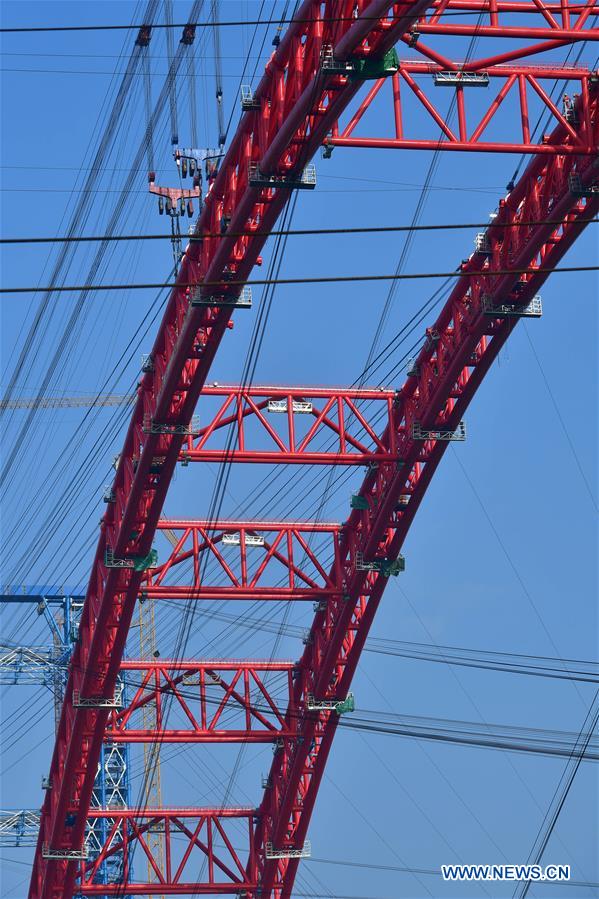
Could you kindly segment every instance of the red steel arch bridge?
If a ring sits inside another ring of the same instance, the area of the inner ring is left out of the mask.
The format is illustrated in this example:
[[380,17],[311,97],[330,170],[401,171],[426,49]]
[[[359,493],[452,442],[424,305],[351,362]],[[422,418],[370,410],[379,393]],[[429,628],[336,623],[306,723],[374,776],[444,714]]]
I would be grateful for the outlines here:
[[[182,263],[146,364],[103,518],[71,665],[48,779],[29,895],[33,899],[61,899],[74,895],[220,895],[288,899],[307,844],[309,824],[341,712],[351,709],[351,683],[364,643],[389,578],[403,570],[402,544],[450,441],[465,438],[464,413],[490,367],[521,317],[541,315],[539,289],[598,209],[599,78],[594,70],[543,63],[544,53],[599,38],[595,0],[305,0],[280,38],[256,90],[243,93],[241,120],[214,177]],[[232,317],[246,301],[246,284],[293,191],[314,186],[310,161],[320,149],[332,159],[345,147],[529,154],[528,166],[499,202],[497,213],[457,272],[454,287],[398,389],[231,386],[209,387],[206,380]],[[275,753],[257,807],[91,809],[95,769],[104,742],[271,742]],[[313,601],[315,615],[298,661],[122,659],[135,604],[147,597],[199,602],[206,598]],[[209,462],[368,466],[362,483],[355,482],[351,513],[345,522],[164,520],[162,509],[176,465]],[[460,61],[450,53],[453,38],[493,38],[494,54]],[[130,877],[126,854],[134,843],[149,857],[155,876],[151,884]],[[119,851],[125,859],[122,884],[95,883],[97,866]],[[95,816],[108,819],[105,843],[94,858],[86,856],[85,829]],[[160,704],[168,696],[184,708],[188,726],[174,730],[160,716]],[[369,108],[375,99],[388,104],[387,134],[369,134]],[[442,88],[454,92],[458,126],[450,125],[436,104]],[[171,557],[158,563],[152,551],[157,528],[170,532]],[[224,570],[227,585],[211,585],[201,575],[207,554]],[[408,102],[417,102],[440,135],[433,139],[406,111]],[[535,137],[528,108],[533,98],[552,125]],[[196,428],[193,417],[199,396],[212,397],[213,417]],[[139,688],[121,702],[117,686],[120,673],[134,671]],[[269,692],[267,675],[276,670],[286,681],[284,705]],[[472,113],[473,90],[491,87],[487,109]],[[156,707],[155,728],[144,728],[137,713],[150,702]],[[187,861],[205,859],[202,882],[189,882]],[[569,84],[565,97],[553,100],[549,84],[559,77]],[[180,563],[191,560],[192,580],[182,584],[175,577]],[[357,406],[366,397],[381,414],[374,423]],[[319,531],[329,564],[308,543],[313,532]],[[512,110],[509,134],[499,126],[504,101]],[[241,823],[248,839],[242,851],[230,830]],[[251,443],[258,427],[270,441],[270,450]],[[233,425],[234,442],[224,449],[219,432]],[[151,858],[150,833],[161,842],[160,860]],[[268,572],[275,564],[285,575],[275,588]],[[249,546],[261,551],[259,565],[248,563]],[[218,688],[218,704],[207,703],[207,687]],[[314,438],[324,432],[331,439],[326,452]],[[235,710],[234,727],[224,710]]]

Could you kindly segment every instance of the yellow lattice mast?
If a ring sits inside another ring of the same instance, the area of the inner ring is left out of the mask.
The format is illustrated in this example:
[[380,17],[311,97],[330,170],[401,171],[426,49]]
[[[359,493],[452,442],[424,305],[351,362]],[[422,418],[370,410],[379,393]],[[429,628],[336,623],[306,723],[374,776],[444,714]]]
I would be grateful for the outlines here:
[[[160,743],[152,744],[147,742],[143,744],[145,799],[146,807],[159,809],[162,805],[161,796],[160,748]],[[139,613],[139,642],[141,659],[154,659],[157,653],[154,606],[153,600],[147,599],[138,603]],[[145,836],[150,854],[157,864],[160,871],[164,872],[164,846],[162,838],[162,829],[158,832],[150,828]],[[157,707],[155,699],[142,706],[142,726],[145,731],[157,730]],[[155,871],[148,858],[148,879],[150,883],[159,882]]]

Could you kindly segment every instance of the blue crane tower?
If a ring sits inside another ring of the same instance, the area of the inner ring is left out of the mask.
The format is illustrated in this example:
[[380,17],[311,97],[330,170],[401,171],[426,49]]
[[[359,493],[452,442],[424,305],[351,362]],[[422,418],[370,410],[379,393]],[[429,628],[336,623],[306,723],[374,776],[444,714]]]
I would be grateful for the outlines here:
[[[3,592],[0,596],[0,604],[29,605],[45,618],[51,634],[51,643],[41,646],[20,646],[0,643],[0,685],[44,685],[53,693],[55,723],[59,718],[68,672],[68,665],[76,638],[84,597],[64,590],[58,593],[50,589],[37,587],[27,587],[21,593]],[[102,747],[93,793],[92,805],[104,809],[121,809],[129,806],[130,789],[129,778],[129,750],[127,745],[107,743]],[[39,810],[33,809],[0,810],[0,848],[36,846],[40,817]],[[92,860],[106,843],[111,823],[110,818],[98,818],[87,828],[86,845],[89,856]],[[124,859],[122,850],[103,860],[94,882],[107,884],[121,881]],[[47,778],[42,777],[42,788],[49,789]]]

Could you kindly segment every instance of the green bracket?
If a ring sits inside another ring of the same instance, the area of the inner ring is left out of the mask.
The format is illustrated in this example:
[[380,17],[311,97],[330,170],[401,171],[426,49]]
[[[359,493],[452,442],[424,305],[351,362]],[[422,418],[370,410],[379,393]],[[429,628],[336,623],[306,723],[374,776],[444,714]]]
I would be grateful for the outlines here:
[[353,693],[349,693],[346,699],[337,703],[335,707],[336,713],[340,715],[350,712],[355,712],[355,703]]
[[382,59],[370,58],[361,58],[352,60],[353,68],[348,74],[349,79],[353,81],[374,80],[391,76],[399,70],[400,65],[398,56],[395,48],[391,48],[384,55]]
[[393,560],[389,559],[381,560],[379,570],[384,577],[396,576],[401,572],[405,572],[405,558],[400,554],[397,559]]
[[130,557],[133,562],[133,569],[138,572],[147,570],[156,566],[158,561],[158,554],[156,549],[152,549],[147,555],[143,556],[138,555]]

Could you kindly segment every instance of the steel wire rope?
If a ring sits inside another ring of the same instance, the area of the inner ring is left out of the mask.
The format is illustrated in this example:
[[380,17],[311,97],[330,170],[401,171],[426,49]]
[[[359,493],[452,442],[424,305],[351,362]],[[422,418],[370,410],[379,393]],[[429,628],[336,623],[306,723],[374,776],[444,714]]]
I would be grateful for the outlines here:
[[[72,329],[82,310],[88,290],[83,290],[68,320],[65,338],[55,352],[38,393],[38,398],[44,395],[53,372],[59,363],[63,352],[68,342],[68,334],[72,333]],[[158,99],[152,118],[153,121],[162,107],[187,50],[187,45],[180,44],[169,70],[169,75]],[[7,475],[10,471],[18,454],[18,449],[22,444],[22,438],[34,416],[29,414],[22,427],[0,475],[0,486],[4,483]],[[108,225],[108,233],[114,230],[120,217],[129,189],[128,184],[121,193],[120,201],[116,204],[115,209]],[[149,124],[132,166],[129,181],[131,181],[133,172],[137,170],[145,154],[150,124]],[[104,245],[101,244],[90,270],[90,274],[97,270],[103,257]],[[195,0],[192,11],[192,17],[196,14],[193,10],[202,8],[203,0]]]
[[[103,444],[111,440],[119,434],[122,426],[129,416],[129,406],[123,406],[112,415],[110,425],[105,427],[88,452],[86,457],[81,461],[73,479],[63,493],[62,506],[55,506],[51,513],[52,519],[41,526],[40,531],[48,535],[46,541],[43,545],[43,549],[50,545],[50,541],[53,536],[51,529],[52,524],[62,519],[73,508],[76,498],[68,495],[76,488],[89,482],[89,472],[88,468],[103,452]],[[25,567],[29,564],[27,551],[26,550],[18,563]],[[108,475],[104,475],[99,485],[93,489],[95,496]],[[95,506],[93,506],[86,521],[93,515],[97,514]],[[19,577],[15,574],[11,579],[18,582]],[[79,441],[83,447],[83,436]],[[67,507],[63,505],[66,499]]]
[[[244,384],[251,382],[262,343],[265,325],[268,318],[274,294],[273,290],[263,298],[255,324],[241,380]],[[231,463],[225,462],[220,468],[216,483],[214,488],[209,519],[216,520],[224,497]],[[188,604],[184,611],[180,625],[176,646],[176,656],[185,651],[192,623],[195,616],[196,606]],[[238,753],[236,762],[223,801],[223,807],[226,802],[240,764],[244,747],[242,746]],[[271,269],[280,268],[283,256],[279,253],[281,246],[281,238],[278,238],[270,263]],[[287,216],[291,219],[297,200],[297,194],[284,210],[284,221]],[[227,444],[229,449],[234,435],[234,430],[230,428]],[[313,102],[318,88],[318,79],[315,78]],[[283,247],[287,240],[286,236],[283,240]]]
[[[45,429],[41,437],[35,440],[36,448],[41,455],[42,460],[47,460],[47,454],[45,448],[49,448],[50,442],[53,438],[55,430],[51,427]],[[70,363],[67,359],[66,364],[62,363],[57,367],[57,377],[64,377],[67,368]],[[9,479],[7,487],[15,483],[19,476],[19,472],[15,472]],[[34,440],[33,434],[28,434],[29,443]]]
[[[286,607],[286,612],[290,607],[290,603],[288,603]],[[280,629],[277,637],[277,641],[279,638],[281,633]],[[244,750],[240,750],[240,752],[238,758],[238,760],[241,756],[241,752]],[[232,776],[234,779],[235,775],[235,769]]]
[[[185,651],[185,646],[188,638],[189,630],[186,619],[193,620],[193,614],[195,611],[195,606],[191,606],[191,613],[189,605],[184,612],[182,620],[179,627],[179,632],[176,643],[176,656]],[[146,794],[150,783],[154,776],[158,758],[158,744],[150,750],[150,760],[146,768],[144,780],[140,789],[140,796]],[[256,344],[256,337],[259,333],[262,326],[262,316],[261,314],[264,307],[263,303],[254,330],[254,335],[250,344],[250,360]],[[217,498],[220,491],[222,477],[219,472],[219,478],[213,492],[213,499],[212,504],[218,501]],[[171,705],[169,704],[167,708],[163,711],[164,718],[168,717]],[[212,517],[212,511],[209,516]]]
[[[111,144],[115,130],[121,120],[121,115],[126,107],[126,100],[130,91],[133,77],[139,61],[139,47],[135,46],[131,52],[126,72],[123,76],[105,128],[86,180],[85,192],[80,195],[79,202],[71,219],[69,234],[78,226],[78,221],[87,209],[98,174]],[[20,355],[4,395],[10,396],[17,378],[25,363],[31,342],[41,326],[49,300],[49,296],[42,303],[32,324],[24,349]],[[62,255],[55,261],[52,279],[54,280],[62,270],[66,260]],[[150,22],[153,17],[157,4],[156,0],[148,0],[146,16]],[[54,307],[50,307],[48,315],[52,317]]]
[[[173,0],[163,0],[163,5],[165,20],[165,28],[167,55],[169,71],[172,71],[174,57],[175,57],[172,25],[173,17]],[[171,145],[176,146],[179,140],[178,133],[177,103],[175,77],[169,82],[169,101],[171,132]]]
[[[66,367],[63,361],[59,359],[59,365],[58,363],[55,370],[57,378],[60,378],[64,373]],[[50,438],[50,434],[46,433],[44,436],[46,441]],[[87,317],[89,311],[91,311],[91,308],[84,313],[84,318]],[[67,360],[67,366],[69,363]],[[11,480],[15,480],[12,477]],[[75,334],[72,335],[74,338]],[[40,447],[41,450],[41,444]]]
[[[164,89],[163,90],[163,100],[162,104],[157,104],[162,106],[164,106],[164,100],[166,95]],[[146,138],[147,140],[148,129],[146,129]],[[139,153],[138,154],[139,156]]]
[[[101,24],[99,25],[65,25],[57,26],[13,27],[0,28],[0,34],[17,33],[88,31],[133,30],[139,29],[143,25]],[[190,21],[186,23],[157,23],[152,27],[157,30],[168,29],[180,29],[189,24],[201,29],[210,29],[214,26],[212,22]],[[218,28],[254,25],[260,25],[264,22],[258,18],[250,20],[219,20]],[[279,24],[283,25],[296,24],[315,24],[321,22],[321,18],[302,17],[297,19],[292,16],[289,20],[275,20]],[[443,11],[443,17],[463,17],[478,11],[474,9],[468,10]],[[329,16],[326,20],[332,23],[355,22],[355,16]],[[510,15],[533,15],[535,10],[517,9],[509,9]],[[369,16],[361,14],[360,18],[365,21],[377,22],[381,21],[381,16]],[[394,16],[394,21],[413,20],[413,15],[407,14],[403,16]],[[581,4],[573,11],[583,12],[586,7]],[[567,43],[574,40],[568,37],[564,37],[562,42]],[[482,11],[489,13],[488,8]]]
[[[97,305],[91,306],[85,316],[78,323],[79,336],[73,335],[76,348],[57,369],[54,381],[55,385],[63,384],[61,395],[65,393],[67,381],[77,378],[77,371],[81,360],[93,358],[95,342],[90,346],[93,336],[104,330],[109,346],[115,343],[117,335],[115,331],[119,318],[123,314],[127,299],[126,294],[119,300],[120,310],[110,317],[113,326],[112,337],[104,327],[103,310]],[[44,430],[41,436],[35,436],[40,423],[39,415],[34,429],[29,438],[30,442],[35,443],[38,452],[45,463],[48,474],[52,474],[61,454],[58,448],[59,440],[69,445],[68,436],[57,424],[55,432],[50,428]],[[138,253],[127,252],[116,266],[129,266],[133,271]],[[102,383],[103,379],[102,367],[105,371],[109,367],[111,351],[104,354],[104,365],[97,368],[98,383]],[[103,265],[108,266],[109,260],[105,258]],[[55,456],[52,460],[52,451],[55,450]],[[94,422],[99,418],[95,415]],[[38,474],[41,476],[41,466]],[[12,480],[16,482],[16,475]]]
[[[511,189],[510,185],[516,182],[527,154],[521,154],[520,159],[508,184],[508,189]],[[534,141],[542,122],[543,117],[543,113],[541,112],[533,129],[531,134],[530,141]],[[553,102],[556,92],[560,90],[560,79],[555,79],[554,84],[549,96]],[[574,64],[575,67],[579,62],[587,41],[583,40],[580,45]],[[563,67],[565,68],[570,56],[574,49],[575,44],[570,44],[567,54],[563,62]],[[552,120],[549,115],[545,120],[545,127]],[[598,16],[593,14],[595,20]],[[562,81],[562,84],[567,83]]]
[[[3,755],[9,747],[4,746],[8,739],[15,736],[17,728],[17,722],[21,720],[25,714],[29,714],[33,715],[38,713],[41,700],[44,700],[43,707],[44,715],[48,712],[46,699],[45,688],[41,686],[35,692],[28,705],[17,707],[11,714],[2,717],[2,733]],[[29,733],[22,731],[22,725],[18,725],[18,729],[21,730],[21,737],[25,736],[30,737]]]
[[[55,350],[41,389],[44,393],[49,385],[51,379],[60,379],[65,368],[65,352],[67,341],[73,341],[78,333],[83,321],[93,309],[90,305],[86,310],[81,306],[76,306],[72,313]],[[24,434],[24,428],[29,428],[36,415],[29,415],[26,424],[22,426],[21,434]],[[107,264],[104,259],[102,265]],[[83,311],[83,317],[80,316]]]
[[[284,232],[284,236],[325,236],[369,234],[381,234],[397,232],[407,232],[461,230],[490,227],[488,222],[473,222],[467,223],[445,222],[414,225],[369,226],[355,227],[300,229],[290,229]],[[155,234],[103,235],[79,235],[71,237],[49,237],[39,236],[17,237],[0,237],[0,245],[39,244],[99,242],[105,240],[109,242],[159,240],[170,240],[171,236],[165,232]],[[227,231],[224,235],[220,232],[202,232],[202,235],[190,235],[185,238],[189,244],[200,243],[207,237],[219,239],[248,236],[266,236],[265,232],[252,230],[242,231]],[[569,219],[565,218],[492,223],[494,228],[516,228],[540,225],[559,225],[568,223]],[[584,224],[598,224],[599,219],[594,217],[587,220],[578,220]],[[280,230],[274,229],[267,236],[274,237],[283,234]]]
[[[223,801],[224,806],[236,780],[245,748],[243,743],[238,751],[236,760]],[[274,260],[279,253],[279,258],[275,263],[277,270],[277,278],[283,260],[287,239],[284,235],[281,247],[281,237],[278,238],[273,255]],[[284,222],[287,217],[291,221],[296,207],[298,195],[296,194],[291,203],[286,206],[284,213]],[[258,357],[262,343],[264,332],[263,330],[255,354],[249,378],[250,384],[253,379]],[[314,86],[308,109],[311,110],[315,101],[319,87],[320,77],[316,76],[314,80]],[[266,307],[266,320],[274,297],[274,284],[273,289],[261,308]],[[276,652],[281,638],[281,632],[279,628],[271,654],[271,660]],[[295,164],[296,168],[301,171],[306,160],[307,151],[303,159],[300,151],[299,158]],[[223,480],[223,489],[221,495],[221,505],[226,488],[230,466],[230,462]],[[285,623],[291,608],[291,603],[286,603],[283,615],[283,623]],[[234,427],[230,427],[228,447],[232,446],[232,441],[234,437]],[[201,870],[205,870],[205,860]],[[304,127],[307,127],[307,119]],[[327,23],[325,19],[325,30]]]
[[[162,291],[155,297],[149,313],[155,312],[153,317],[143,319],[110,372],[100,390],[105,386],[109,378],[114,376],[116,381],[121,377],[120,372],[125,370],[141,342],[145,337],[161,312],[161,301],[164,295]],[[112,437],[106,426],[102,434],[96,441],[63,491],[61,502],[72,490],[76,477],[81,474],[86,475],[84,466],[91,462],[93,451],[103,446]],[[64,481],[65,474],[70,463],[68,456],[63,461],[62,467],[56,471],[54,480],[49,486],[47,495],[51,496],[53,489]],[[81,445],[87,432],[83,430],[86,420],[90,418],[93,409],[92,405],[78,426],[73,438],[79,433],[79,440]],[[50,530],[51,519],[46,518],[41,524],[37,534],[33,540],[34,545],[41,534]],[[139,334],[139,338],[136,349],[131,350],[129,357],[126,362],[122,362]],[[117,408],[109,420],[109,424],[114,422],[122,411]],[[53,513],[55,519],[63,513],[64,509],[56,506]],[[19,580],[18,575],[14,574],[11,578],[12,583]],[[27,562],[27,552],[24,553],[23,562]],[[141,333],[142,325],[145,325],[145,330]],[[88,431],[92,424],[91,420],[88,425]],[[25,510],[24,518],[26,520],[27,510]],[[15,539],[20,540],[20,533]],[[128,405],[124,411],[128,413]]]
[[[108,90],[105,96],[96,121],[96,128],[98,127],[102,114],[102,110],[104,106],[108,101]],[[74,167],[73,171],[77,171],[79,177],[81,176],[85,170],[82,163],[79,167]],[[9,365],[12,360],[18,341],[17,339],[9,357]],[[88,143],[86,152],[89,152],[92,145],[93,138],[90,138]],[[123,56],[124,46],[120,53],[116,58],[120,60]],[[149,15],[152,4],[148,2],[147,13]],[[67,209],[65,208],[62,221],[64,221]],[[92,169],[87,169],[88,175],[90,174],[93,168],[93,163],[92,165]],[[49,255],[46,260],[46,266],[49,262]],[[22,326],[20,334],[23,330]]]
[[[278,278],[273,281],[265,278],[240,281],[233,279],[226,281],[230,287],[245,286],[271,286],[274,282],[278,285],[349,283],[434,279],[461,278],[465,274],[457,270],[447,271],[420,272],[399,274],[385,273],[376,273],[345,276],[341,275],[310,277]],[[89,292],[106,291],[141,290],[164,288],[175,288],[197,287],[195,283],[160,282],[160,283],[95,284],[56,286],[41,288],[33,286],[20,287],[14,286],[0,288],[0,294],[12,294],[35,293],[50,289],[57,293],[85,291]],[[484,274],[491,276],[530,274],[543,274],[585,272],[597,272],[599,265],[577,265],[575,266],[557,266],[551,269],[536,266],[516,269],[485,269]],[[222,286],[222,281],[204,282],[204,286],[218,288]],[[472,277],[478,272],[468,272]]]
[[[535,864],[539,863],[554,830],[581,763],[586,753],[592,735],[599,721],[599,689],[596,693],[581,727],[577,740],[578,751],[573,750],[557,785],[528,857],[530,864],[533,859]],[[513,894],[513,899],[524,899],[529,892],[531,880],[518,883]]]
[[219,18],[220,13],[219,0],[211,0],[210,5],[210,18],[214,53],[215,75],[215,86],[216,112],[218,135],[218,141],[219,149],[223,148],[227,138],[224,125],[223,98],[222,68],[220,39]]
[[[539,676],[562,679],[567,675],[556,667],[560,662],[558,658],[503,651],[493,651],[441,645],[433,643],[428,644],[383,638],[369,637],[364,651],[414,660],[441,662],[448,665],[468,664],[485,670],[500,671],[524,675],[530,673]],[[599,671],[590,671],[582,669],[568,669],[567,674],[587,682],[595,683],[599,677]],[[210,611],[204,615],[225,621],[238,620],[224,612]],[[250,619],[245,615],[239,626],[254,630],[259,623],[259,619]],[[573,659],[564,659],[564,661],[576,665],[597,667],[599,663],[587,660]],[[287,636],[297,637],[301,636],[301,628],[293,625],[286,625],[285,632]],[[178,600],[163,598],[160,603],[178,604]],[[538,664],[539,661],[550,663],[545,665]],[[506,661],[501,661],[500,657],[507,657]]]
[[[111,439],[114,434],[114,423],[117,422],[119,427],[129,411],[127,404],[112,414],[110,423],[111,431],[107,426],[88,451],[86,456],[80,463],[71,481],[68,482],[63,492],[63,499],[72,493],[78,478],[89,474],[85,466],[94,459],[93,453],[104,443]],[[33,542],[35,543],[49,532],[51,524],[59,519],[65,507],[55,506],[50,513],[51,518],[43,520],[39,527],[38,535]],[[21,558],[16,564],[29,565],[29,550],[25,549]],[[10,577],[11,582],[20,582],[19,572],[15,572]],[[56,483],[60,483],[62,479],[62,471],[58,470],[55,477]],[[84,431],[77,444],[83,446],[83,438],[86,432]],[[68,459],[63,465],[68,466]],[[93,425],[93,420],[89,426]]]
[[[156,314],[152,320],[153,321],[155,320],[156,316]],[[148,329],[147,327],[145,333],[147,333]]]
[[524,327],[524,332],[532,354],[537,366],[559,423],[569,446],[584,485],[594,507],[595,511],[599,512],[599,508],[589,480],[586,475],[576,448],[559,407],[547,376],[529,332],[528,328]]
[[[387,735],[393,735],[428,740],[438,740],[488,748],[503,749],[510,751],[570,756],[575,753],[579,740],[575,732],[552,730],[522,726],[492,724],[493,733],[481,733],[481,726],[477,722],[385,712],[365,709],[350,719],[340,719],[339,726],[343,729],[358,730]],[[592,752],[588,751],[592,735],[592,729],[583,754],[590,760],[599,760],[599,747],[596,743]],[[122,677],[123,684],[135,691],[143,686],[143,681]],[[181,698],[190,700],[198,698],[192,691],[178,688],[177,692]],[[269,706],[252,703],[252,709],[265,715],[271,712]],[[208,705],[220,706],[222,700],[206,697],[203,701]],[[48,711],[44,705],[34,724],[42,720]],[[13,724],[30,709],[21,709]],[[45,688],[38,691],[37,700],[45,694]],[[164,661],[164,667],[169,668],[168,660]],[[166,689],[161,689],[162,696],[166,693]],[[219,667],[215,662],[215,670]]]
[[[413,227],[418,224],[425,205],[431,183],[435,175],[438,165],[442,135],[440,131],[437,148],[433,154],[417,204],[411,220],[411,226],[408,230],[395,271],[396,276],[402,274],[411,249],[414,236]],[[369,369],[371,361],[374,356],[398,286],[398,281],[391,282],[379,319],[366,361],[365,370]],[[318,521],[327,502],[333,481],[333,469],[330,467],[317,515]],[[449,110],[446,118],[451,119],[454,114],[457,104],[457,90],[451,100]],[[476,36],[470,40],[465,61],[468,62],[476,45]],[[484,14],[482,11],[478,17],[477,26],[481,24]],[[359,379],[358,386],[363,387],[365,374]],[[349,420],[353,419],[354,415],[350,413]]]
[[[455,450],[452,455],[457,462],[459,467],[473,494],[503,553],[534,613],[547,639],[555,652],[557,658],[561,660],[561,656],[551,633],[545,621],[513,560],[482,499],[475,485]],[[584,701],[575,681],[571,682],[581,701]],[[562,664],[565,665],[562,659]]]

